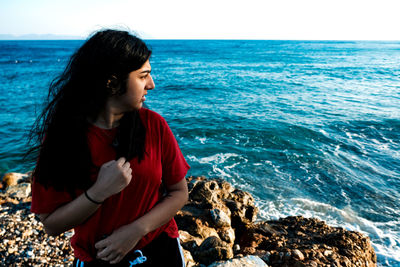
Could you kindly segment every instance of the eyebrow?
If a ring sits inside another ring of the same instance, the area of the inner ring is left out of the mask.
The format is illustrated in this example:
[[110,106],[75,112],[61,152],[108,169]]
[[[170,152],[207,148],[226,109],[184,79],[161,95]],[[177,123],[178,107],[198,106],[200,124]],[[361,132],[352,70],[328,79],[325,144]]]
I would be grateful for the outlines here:
[[145,70],[141,72],[140,73],[140,74],[145,73],[151,73],[151,70]]

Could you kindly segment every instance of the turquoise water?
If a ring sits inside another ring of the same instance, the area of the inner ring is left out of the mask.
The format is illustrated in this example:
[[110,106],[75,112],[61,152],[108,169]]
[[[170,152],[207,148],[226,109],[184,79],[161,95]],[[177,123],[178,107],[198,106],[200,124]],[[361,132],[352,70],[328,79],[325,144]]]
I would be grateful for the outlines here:
[[[303,41],[194,41],[150,40],[149,44],[154,52],[151,61],[156,88],[149,93],[146,102],[149,107],[164,116],[169,123],[191,168],[189,174],[223,178],[254,195],[260,210],[260,219],[272,219],[289,215],[315,216],[333,225],[363,232],[370,237],[378,254],[379,266],[400,266],[400,42],[333,42]],[[49,83],[62,70],[71,54],[83,41],[0,41],[0,174],[11,171],[25,172],[32,169],[34,163],[22,161],[21,156],[25,147],[24,135],[39,111]]]

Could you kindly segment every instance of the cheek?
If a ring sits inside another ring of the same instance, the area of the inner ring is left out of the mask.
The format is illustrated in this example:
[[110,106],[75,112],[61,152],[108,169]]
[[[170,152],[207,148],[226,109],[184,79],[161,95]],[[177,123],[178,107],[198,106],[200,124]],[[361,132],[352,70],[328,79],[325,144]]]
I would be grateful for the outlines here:
[[130,98],[131,100],[136,102],[141,101],[143,94],[144,93],[140,90],[137,90],[137,87],[136,90],[131,92]]
[[134,97],[139,94],[139,93],[137,88],[138,87],[133,84],[130,84],[132,85],[128,87],[126,93],[127,97],[128,95],[130,99],[131,98]]

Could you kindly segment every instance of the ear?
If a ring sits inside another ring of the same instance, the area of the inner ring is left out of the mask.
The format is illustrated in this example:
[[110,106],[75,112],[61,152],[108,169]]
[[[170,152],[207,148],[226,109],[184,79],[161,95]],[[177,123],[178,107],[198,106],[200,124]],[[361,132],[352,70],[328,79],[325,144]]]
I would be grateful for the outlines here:
[[107,81],[106,87],[110,89],[115,89],[118,84],[118,80],[116,76],[115,75],[111,75],[111,76]]

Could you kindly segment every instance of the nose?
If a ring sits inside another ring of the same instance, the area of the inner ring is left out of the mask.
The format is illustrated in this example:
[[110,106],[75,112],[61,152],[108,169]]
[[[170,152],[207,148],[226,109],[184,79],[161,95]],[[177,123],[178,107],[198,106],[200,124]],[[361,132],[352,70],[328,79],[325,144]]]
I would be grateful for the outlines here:
[[147,78],[146,89],[147,90],[151,90],[155,88],[155,84],[151,75],[149,74]]

